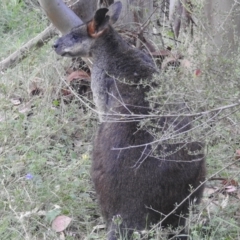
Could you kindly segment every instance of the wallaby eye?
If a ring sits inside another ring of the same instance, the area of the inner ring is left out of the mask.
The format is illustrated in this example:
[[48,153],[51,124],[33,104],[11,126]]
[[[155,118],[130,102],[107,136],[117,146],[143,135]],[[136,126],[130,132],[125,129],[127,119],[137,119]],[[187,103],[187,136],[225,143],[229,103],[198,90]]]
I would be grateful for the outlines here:
[[73,34],[72,37],[75,41],[76,40],[78,39],[78,35],[77,34]]

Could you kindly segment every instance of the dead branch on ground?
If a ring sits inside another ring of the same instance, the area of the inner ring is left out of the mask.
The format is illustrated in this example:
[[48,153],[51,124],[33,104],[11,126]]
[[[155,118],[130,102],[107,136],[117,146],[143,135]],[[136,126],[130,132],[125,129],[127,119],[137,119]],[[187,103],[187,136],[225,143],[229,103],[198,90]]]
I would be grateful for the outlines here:
[[55,35],[57,34],[57,32],[53,25],[51,25],[48,27],[43,31],[35,37],[22,46],[21,48],[13,53],[5,59],[4,60],[0,62],[0,71],[5,71],[5,70],[14,66],[19,62],[25,58],[26,58],[29,53],[31,50],[35,50],[41,47],[47,42]]

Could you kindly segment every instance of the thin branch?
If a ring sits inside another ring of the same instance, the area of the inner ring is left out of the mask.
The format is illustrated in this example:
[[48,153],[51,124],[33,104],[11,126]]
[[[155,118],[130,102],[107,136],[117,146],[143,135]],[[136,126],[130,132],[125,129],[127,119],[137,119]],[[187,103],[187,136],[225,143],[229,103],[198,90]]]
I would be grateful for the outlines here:
[[[216,115],[212,117],[208,120],[201,124],[190,129],[186,131],[177,133],[174,135],[168,136],[167,133],[163,135],[162,135],[160,139],[153,140],[152,142],[144,143],[146,144],[132,145],[127,147],[117,148],[112,148],[112,150],[124,150],[134,148],[144,147],[150,145],[154,144],[158,144],[164,141],[168,141],[167,140],[176,138],[182,134],[188,133],[192,131],[197,128],[198,128],[209,122],[211,122],[211,119],[213,119],[217,117],[221,112],[222,111],[219,111],[214,114]],[[202,117],[200,116],[192,121],[198,121],[198,118]]]
[[220,112],[224,110],[232,108],[240,105],[240,100],[237,101],[239,102],[232,104],[223,106],[209,110],[201,112],[189,114],[184,114],[180,113],[176,114],[169,114],[165,115],[159,114],[160,115],[152,114],[130,114],[132,115],[126,114],[119,114],[121,113],[116,114],[112,114],[108,113],[107,116],[110,117],[110,116],[115,117],[119,117],[119,119],[116,119],[108,120],[108,122],[126,122],[131,120],[138,121],[142,119],[151,118],[157,118],[164,117],[168,118],[181,117],[194,117],[203,116],[212,113],[216,112]]

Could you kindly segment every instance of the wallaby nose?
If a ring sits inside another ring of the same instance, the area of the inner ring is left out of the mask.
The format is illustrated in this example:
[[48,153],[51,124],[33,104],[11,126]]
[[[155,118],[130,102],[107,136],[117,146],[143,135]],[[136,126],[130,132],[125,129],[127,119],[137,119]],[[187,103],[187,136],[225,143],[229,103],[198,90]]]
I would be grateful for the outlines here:
[[54,46],[51,46],[55,49],[57,49],[59,45],[57,41],[52,45]]

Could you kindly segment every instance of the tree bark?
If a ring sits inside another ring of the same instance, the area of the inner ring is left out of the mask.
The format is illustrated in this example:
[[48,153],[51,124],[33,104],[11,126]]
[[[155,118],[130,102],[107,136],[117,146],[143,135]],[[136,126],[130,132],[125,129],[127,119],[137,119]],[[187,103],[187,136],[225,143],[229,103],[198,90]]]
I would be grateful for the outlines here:
[[67,4],[83,22],[87,22],[91,20],[97,8],[98,4],[97,0],[70,0],[66,2]]

